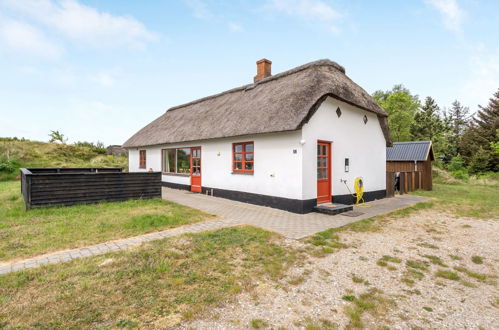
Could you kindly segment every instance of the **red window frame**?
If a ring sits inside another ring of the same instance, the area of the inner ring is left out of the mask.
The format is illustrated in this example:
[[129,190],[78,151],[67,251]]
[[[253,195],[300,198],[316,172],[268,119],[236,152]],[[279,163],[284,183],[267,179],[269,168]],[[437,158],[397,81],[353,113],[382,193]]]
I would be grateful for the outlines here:
[[[253,140],[248,142],[241,142],[233,143],[232,150],[233,153],[232,158],[232,169],[234,173],[253,173],[254,171],[254,144]],[[249,152],[246,151],[246,146],[248,145],[252,145],[253,147],[253,151]],[[246,160],[246,155],[249,154],[253,155],[252,160]],[[252,168],[250,169],[246,169],[246,163],[252,163]],[[236,146],[242,146],[241,152],[236,152]],[[239,154],[241,155],[241,161],[236,161],[236,155],[240,155]],[[237,169],[236,167],[236,163],[241,163],[241,169]]]
[[145,169],[146,167],[146,150],[139,150],[139,168],[141,169]]

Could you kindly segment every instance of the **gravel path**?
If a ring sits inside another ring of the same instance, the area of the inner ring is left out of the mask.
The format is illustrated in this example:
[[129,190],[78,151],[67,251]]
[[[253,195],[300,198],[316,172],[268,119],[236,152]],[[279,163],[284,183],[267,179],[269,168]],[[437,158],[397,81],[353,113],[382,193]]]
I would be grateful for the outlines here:
[[[375,306],[360,315],[365,328],[415,329],[419,328],[452,329],[499,329],[499,292],[497,282],[499,255],[499,221],[461,218],[432,210],[425,210],[403,218],[386,220],[379,232],[344,232],[339,234],[341,241],[349,246],[322,258],[308,257],[299,265],[289,270],[288,276],[279,283],[271,282],[262,279],[252,292],[240,294],[235,302],[217,308],[205,318],[185,324],[181,327],[200,329],[243,329],[255,327],[282,328],[290,329],[314,326],[318,328],[345,328],[351,321],[346,311],[355,305],[347,296],[359,297],[361,293],[372,292],[376,297]],[[440,269],[459,275],[459,281],[435,276]],[[285,243],[300,248],[310,249],[310,245],[299,241],[286,240]],[[378,260],[386,255],[393,257],[385,266],[377,265]],[[409,267],[406,261],[418,261],[424,269],[417,269]],[[479,256],[483,258],[482,264],[473,262],[471,256]],[[488,278],[479,278],[481,274],[488,274]]]

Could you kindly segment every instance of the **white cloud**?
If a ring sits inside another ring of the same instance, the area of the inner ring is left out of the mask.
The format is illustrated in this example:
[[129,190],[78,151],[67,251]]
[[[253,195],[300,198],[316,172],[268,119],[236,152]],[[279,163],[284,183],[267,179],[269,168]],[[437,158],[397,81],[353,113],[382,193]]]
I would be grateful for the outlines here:
[[100,85],[104,87],[110,87],[114,85],[115,81],[115,80],[110,74],[106,73],[100,73],[90,78],[92,81],[96,82]]
[[494,51],[496,52],[485,53],[485,50],[479,50],[479,52],[470,58],[470,73],[466,80],[466,82],[461,89],[460,95],[462,95],[463,103],[468,105],[474,110],[478,104],[484,106],[488,104],[488,99],[499,89],[499,50]]
[[56,43],[46,37],[43,32],[28,24],[11,19],[3,18],[0,22],[0,44],[9,49],[20,52],[30,54],[41,56],[46,58],[55,59],[59,58],[63,54],[63,49]]
[[203,0],[183,0],[184,3],[192,10],[193,16],[200,19],[204,19],[211,18],[213,15]]
[[229,22],[228,25],[229,30],[233,32],[242,32],[244,30],[242,26],[240,24],[233,22]]
[[157,39],[157,35],[146,28],[143,24],[132,17],[118,16],[104,12],[100,12],[96,9],[88,6],[83,5],[74,0],[63,0],[59,1],[49,0],[0,0],[0,4],[7,8],[25,16],[56,31],[69,39],[78,43],[97,47],[118,46],[125,45],[135,47],[143,47],[146,42]]
[[456,0],[425,0],[427,3],[435,8],[439,11],[443,21],[444,26],[448,29],[455,32],[460,32],[463,19],[464,19],[465,13],[459,6]]
[[266,7],[268,9],[272,9],[303,20],[315,22],[317,21],[327,25],[329,30],[335,33],[339,31],[337,25],[337,21],[343,17],[341,13],[325,2],[321,0],[268,0]]

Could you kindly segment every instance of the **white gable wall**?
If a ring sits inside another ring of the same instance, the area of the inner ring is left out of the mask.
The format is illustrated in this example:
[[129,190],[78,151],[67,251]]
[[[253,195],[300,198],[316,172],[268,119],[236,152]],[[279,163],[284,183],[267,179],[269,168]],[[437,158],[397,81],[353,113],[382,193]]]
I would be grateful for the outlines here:
[[[364,191],[370,191],[385,190],[386,182],[386,142],[376,115],[372,113],[332,98],[327,98],[312,117],[302,130],[302,137],[305,142],[303,146],[303,199],[309,199],[316,198],[317,194],[316,150],[317,140],[330,141],[332,150],[332,196],[349,194],[348,188],[339,179],[346,179],[351,191],[354,192],[353,185],[356,177],[363,177],[364,185]],[[344,158],[350,158],[350,168],[348,173],[344,172]],[[342,113],[339,119],[336,113],[337,106],[341,109]],[[364,125],[363,118],[366,114],[369,121]]]

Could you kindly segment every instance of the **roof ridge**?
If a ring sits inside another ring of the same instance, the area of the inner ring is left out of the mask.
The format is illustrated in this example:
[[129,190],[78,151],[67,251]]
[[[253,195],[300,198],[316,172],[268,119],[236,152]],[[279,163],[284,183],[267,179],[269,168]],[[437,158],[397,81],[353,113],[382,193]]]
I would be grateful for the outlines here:
[[249,90],[254,88],[262,84],[284,77],[297,73],[312,67],[327,66],[331,66],[345,75],[345,68],[337,63],[331,60],[327,59],[321,59],[319,60],[313,61],[297,67],[281,72],[275,75],[270,76],[259,81],[255,83],[248,84],[208,96],[197,99],[186,103],[168,108],[165,112],[171,111],[195,104],[224,95],[236,92],[243,90]]

